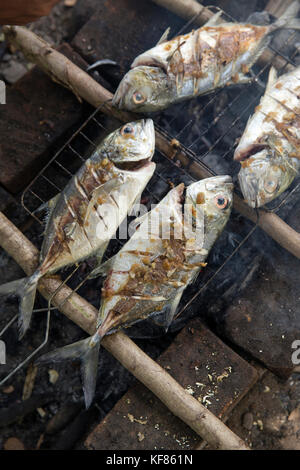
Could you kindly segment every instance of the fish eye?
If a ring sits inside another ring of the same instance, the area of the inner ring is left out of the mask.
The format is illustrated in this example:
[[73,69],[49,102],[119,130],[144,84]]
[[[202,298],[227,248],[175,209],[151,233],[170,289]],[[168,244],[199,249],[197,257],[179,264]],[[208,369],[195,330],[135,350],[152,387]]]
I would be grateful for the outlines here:
[[276,180],[270,179],[268,179],[264,181],[264,188],[267,193],[271,194],[275,192],[277,188],[278,184]]
[[229,201],[227,197],[222,195],[217,195],[214,199],[216,206],[220,209],[225,209],[228,205]]
[[133,100],[135,104],[141,104],[145,102],[146,98],[143,93],[136,91],[133,95]]
[[127,124],[123,126],[120,132],[121,132],[121,135],[126,136],[134,135],[134,130],[133,126]]

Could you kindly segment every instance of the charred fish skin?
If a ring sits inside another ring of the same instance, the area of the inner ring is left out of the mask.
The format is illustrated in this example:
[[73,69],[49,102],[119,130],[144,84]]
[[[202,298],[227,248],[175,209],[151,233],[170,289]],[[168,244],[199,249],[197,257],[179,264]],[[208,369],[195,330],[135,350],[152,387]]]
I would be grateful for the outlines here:
[[265,93],[255,111],[249,120],[234,154],[234,159],[241,162],[241,168],[238,176],[241,189],[246,202],[252,207],[259,207],[272,201],[287,189],[299,172],[300,164],[300,66],[293,71],[278,78],[275,69],[271,68]]
[[154,152],[155,142],[154,125],[151,119],[137,121],[126,124],[106,137],[90,157],[73,177],[62,192],[58,195],[50,213],[46,228],[40,256],[40,265],[32,276],[0,286],[0,295],[15,293],[20,297],[19,320],[20,339],[29,327],[34,303],[37,285],[40,278],[45,275],[51,274],[64,267],[78,262],[94,254],[100,260],[109,241],[134,204],[140,197],[143,190],[154,173],[155,165],[151,160]]
[[56,350],[41,357],[38,362],[63,361],[61,360],[80,358],[82,363],[83,385],[86,407],[90,406],[95,392],[99,349],[101,340],[105,335],[149,317],[167,330],[175,314],[184,290],[199,274],[212,247],[227,223],[232,208],[233,190],[232,180],[230,176],[211,177],[187,186],[184,209],[182,199],[185,185],[181,184],[170,191],[164,199],[150,212],[137,221],[139,226],[133,235],[116,256],[103,265],[108,274],[103,287],[96,334],[78,342]]
[[[272,33],[276,30],[282,28],[300,29],[300,21],[296,18],[300,3],[296,0],[275,23],[267,26],[257,26],[249,24],[225,23],[213,25],[214,20],[210,20],[208,24],[188,34],[179,36],[169,41],[164,40],[153,48],[138,56],[133,62],[130,70],[121,81],[113,99],[113,105],[119,108],[143,113],[158,111],[166,108],[172,104],[204,94],[226,85],[249,82],[248,71],[268,45]],[[219,13],[214,16],[219,17]]]

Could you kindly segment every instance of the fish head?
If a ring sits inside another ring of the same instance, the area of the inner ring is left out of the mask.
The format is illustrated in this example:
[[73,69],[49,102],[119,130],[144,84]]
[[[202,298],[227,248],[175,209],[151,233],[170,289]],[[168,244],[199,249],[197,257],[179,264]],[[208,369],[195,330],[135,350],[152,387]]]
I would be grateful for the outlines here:
[[144,119],[126,124],[108,136],[103,142],[104,150],[106,155],[113,164],[118,167],[125,170],[135,170],[150,162],[153,156],[155,147],[155,134],[154,125],[152,119]]
[[208,178],[201,180],[190,185],[187,189],[185,203],[192,207],[192,213],[194,218],[194,222],[202,228],[204,237],[203,246],[209,249],[221,233],[225,226],[230,216],[233,202],[233,187],[232,178],[227,175],[222,175]]
[[172,92],[173,88],[165,71],[161,67],[139,66],[130,70],[123,78],[119,85],[113,98],[112,104],[117,108],[136,112],[150,112],[162,110],[170,104],[172,97]]
[[241,162],[241,168],[238,177],[240,185],[244,198],[250,207],[254,208],[259,207],[270,202],[282,193],[289,186],[296,175],[297,171],[291,158],[285,157],[275,150],[268,147],[251,156]]

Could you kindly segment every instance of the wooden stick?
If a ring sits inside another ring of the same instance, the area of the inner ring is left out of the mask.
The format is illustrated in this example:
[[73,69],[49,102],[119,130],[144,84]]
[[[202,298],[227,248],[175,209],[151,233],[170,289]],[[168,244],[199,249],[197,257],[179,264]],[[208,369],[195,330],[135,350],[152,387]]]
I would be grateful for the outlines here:
[[[102,111],[106,114],[125,122],[133,120],[136,116],[112,107],[110,101],[113,95],[62,54],[51,48],[49,44],[26,28],[17,26],[4,26],[4,31],[8,40],[21,50],[28,59],[35,63],[49,75],[55,81],[66,87],[77,96],[82,98],[93,106],[97,107],[103,104]],[[239,197],[235,195],[234,206],[243,216],[256,223],[272,238],[295,256],[300,259],[300,234],[290,227],[275,214],[271,214],[259,209],[258,214],[251,208]],[[191,160],[181,148],[174,148],[167,138],[156,130],[156,148],[172,160],[175,156],[192,175],[199,179],[212,176],[208,169]]]
[[[114,357],[161,400],[172,412],[189,426],[205,440],[216,449],[235,449],[244,450],[248,449],[242,440],[237,436],[221,421],[181,387],[165,370],[149,357],[131,340],[122,331],[106,337],[100,342]],[[0,211],[0,246],[6,250],[28,275],[32,274],[38,265],[38,250]],[[85,300],[68,287],[63,285],[59,291],[53,298],[53,304],[64,314],[89,334],[94,334],[96,326],[97,310]],[[61,280],[56,276],[42,278],[37,286],[40,293],[48,300],[56,291],[61,284]]]
[[177,15],[187,20],[190,20],[196,16],[198,17],[194,20],[201,25],[207,22],[214,14],[207,8],[195,0],[153,0],[154,3],[167,9]]
[[274,16],[279,17],[280,17],[291,4],[294,0],[284,0],[286,1],[278,0],[269,0],[265,8],[266,12],[267,11]]

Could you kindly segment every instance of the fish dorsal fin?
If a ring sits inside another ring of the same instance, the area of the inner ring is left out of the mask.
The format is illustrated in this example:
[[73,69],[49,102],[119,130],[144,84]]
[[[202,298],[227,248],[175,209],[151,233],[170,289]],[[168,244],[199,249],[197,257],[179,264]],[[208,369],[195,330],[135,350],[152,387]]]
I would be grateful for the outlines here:
[[43,234],[45,234],[47,230],[48,226],[52,213],[53,212],[60,197],[61,193],[58,193],[57,195],[52,198],[48,201],[39,206],[33,213],[39,213],[45,211],[46,211],[46,214],[44,218],[44,230]]
[[204,27],[209,26],[209,27],[214,26],[215,26],[221,23],[225,23],[226,22],[221,19],[222,11],[220,11],[216,13],[205,23]]
[[34,214],[39,213],[45,211],[52,211],[56,205],[57,202],[61,194],[62,193],[59,193],[56,195],[48,201],[42,204],[36,209],[33,212]]
[[265,93],[269,93],[274,84],[277,80],[277,78],[278,78],[276,69],[272,66],[269,72],[268,80]]
[[167,41],[169,33],[170,33],[170,27],[168,27],[164,32],[163,34],[157,43],[156,46],[162,44],[162,43]]

